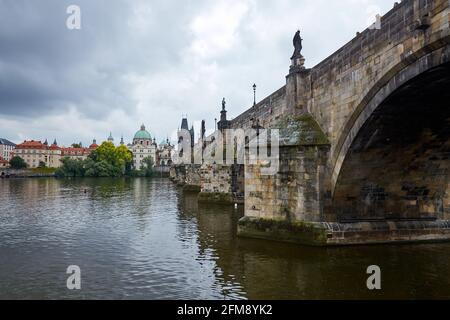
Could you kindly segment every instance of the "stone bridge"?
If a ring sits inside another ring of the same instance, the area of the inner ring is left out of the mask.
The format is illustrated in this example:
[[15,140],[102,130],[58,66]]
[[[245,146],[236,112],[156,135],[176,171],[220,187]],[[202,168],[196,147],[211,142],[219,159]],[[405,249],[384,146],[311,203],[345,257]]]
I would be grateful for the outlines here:
[[[304,68],[305,59],[296,47],[286,79],[286,85],[232,120],[227,120],[224,108],[218,129],[235,128],[278,128],[281,135],[279,173],[271,176],[261,176],[261,164],[249,164],[241,168],[234,165],[189,165],[173,169],[172,177],[179,182],[195,185],[201,190],[199,200],[234,201],[239,192],[245,193],[245,216],[239,223],[239,235],[244,236],[323,245],[442,240],[450,239],[449,159],[450,155],[450,0],[405,0],[395,4],[393,9],[381,18],[380,24],[356,34],[355,38],[329,57],[311,69]],[[184,171],[181,179],[177,171]]]

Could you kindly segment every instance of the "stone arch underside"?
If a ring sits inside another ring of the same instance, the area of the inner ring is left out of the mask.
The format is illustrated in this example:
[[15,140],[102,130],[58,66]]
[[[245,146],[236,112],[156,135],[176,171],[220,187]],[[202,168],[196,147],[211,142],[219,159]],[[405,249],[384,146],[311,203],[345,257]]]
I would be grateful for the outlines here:
[[365,220],[406,219],[416,220],[425,219],[450,219],[450,191],[449,187],[450,151],[450,66],[448,62],[439,65],[438,61],[434,61],[435,66],[426,70],[396,89],[373,110],[353,138],[340,168],[339,174],[334,186],[332,209],[339,221]]

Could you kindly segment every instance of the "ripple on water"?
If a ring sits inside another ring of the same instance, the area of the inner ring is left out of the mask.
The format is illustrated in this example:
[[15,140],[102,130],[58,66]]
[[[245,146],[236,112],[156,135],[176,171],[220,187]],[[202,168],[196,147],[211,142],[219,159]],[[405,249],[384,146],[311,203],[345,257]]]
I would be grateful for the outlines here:
[[[111,298],[178,299],[236,299],[399,298],[435,297],[445,298],[450,296],[450,282],[447,271],[450,260],[450,246],[446,244],[411,246],[384,246],[328,249],[303,247],[279,243],[237,238],[235,230],[239,214],[227,207],[198,207],[196,195],[184,194],[166,179],[77,179],[67,180],[45,179],[0,180],[0,260],[0,298],[68,299]],[[365,288],[366,266],[378,263],[383,271],[383,296],[374,295]],[[67,290],[65,286],[67,265],[79,265],[82,271],[82,290],[77,292]]]

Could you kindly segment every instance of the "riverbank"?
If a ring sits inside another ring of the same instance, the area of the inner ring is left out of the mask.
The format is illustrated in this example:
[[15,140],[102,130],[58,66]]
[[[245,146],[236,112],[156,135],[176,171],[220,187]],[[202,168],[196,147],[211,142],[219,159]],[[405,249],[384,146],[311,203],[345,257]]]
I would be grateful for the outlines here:
[[[18,170],[14,169],[8,169],[0,170],[0,179],[7,178],[35,178],[52,177],[56,177],[55,172],[57,168],[34,168],[32,169],[22,169]],[[156,167],[154,172],[153,177],[158,178],[169,178],[169,172],[158,167]],[[134,177],[132,176],[125,176],[128,177]]]
[[54,177],[56,169],[54,168],[35,168],[31,169],[9,169],[1,170],[0,174],[0,178],[24,178],[45,177]]

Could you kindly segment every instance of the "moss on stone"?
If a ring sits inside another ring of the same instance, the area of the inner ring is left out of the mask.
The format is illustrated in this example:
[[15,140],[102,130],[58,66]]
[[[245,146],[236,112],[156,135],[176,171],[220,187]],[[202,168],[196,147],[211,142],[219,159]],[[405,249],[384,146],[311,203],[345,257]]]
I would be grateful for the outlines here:
[[322,246],[327,244],[327,230],[319,224],[311,222],[268,219],[245,217],[238,222],[238,235],[242,237],[259,238],[263,239],[280,241],[311,245]]
[[201,191],[201,187],[197,185],[195,185],[187,184],[183,186],[183,191],[190,192],[199,192]]
[[322,130],[311,114],[307,113],[301,115],[295,116],[290,115],[280,118],[276,123],[271,126],[272,129],[279,129],[280,141],[280,146],[310,145],[329,145],[330,143],[326,135]]

